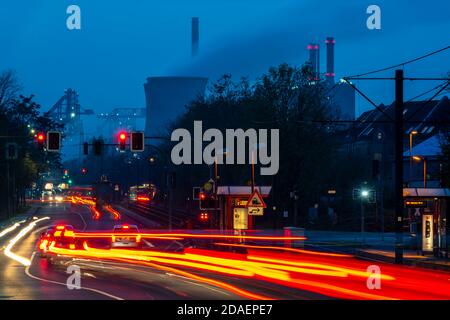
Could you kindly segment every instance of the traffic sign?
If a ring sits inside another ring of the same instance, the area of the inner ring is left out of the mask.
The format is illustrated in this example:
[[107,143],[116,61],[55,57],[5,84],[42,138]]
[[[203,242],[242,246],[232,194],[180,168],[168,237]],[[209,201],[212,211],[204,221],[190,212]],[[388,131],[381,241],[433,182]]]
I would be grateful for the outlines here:
[[203,190],[207,193],[214,193],[215,191],[215,183],[213,179],[210,179],[210,180],[206,182],[203,186]]
[[264,214],[264,208],[262,207],[249,207],[247,208],[248,212],[248,215],[251,216],[263,216]]
[[233,211],[233,228],[236,230],[243,230],[248,229],[248,217],[247,210],[244,208],[234,208]]
[[261,195],[257,189],[255,189],[249,198],[247,203],[247,207],[253,207],[266,208],[266,205]]

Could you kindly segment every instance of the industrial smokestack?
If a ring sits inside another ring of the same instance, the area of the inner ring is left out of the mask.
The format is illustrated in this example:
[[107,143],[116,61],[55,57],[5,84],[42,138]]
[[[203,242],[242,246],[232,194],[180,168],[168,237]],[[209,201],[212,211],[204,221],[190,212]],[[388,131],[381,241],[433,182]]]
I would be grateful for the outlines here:
[[194,58],[198,55],[199,47],[199,18],[197,17],[193,17],[192,20],[192,40],[191,44],[192,48],[192,58]]
[[307,48],[309,52],[309,61],[312,67],[313,77],[312,81],[313,80],[319,80],[320,68],[320,62],[319,45],[317,44],[309,44]]
[[335,78],[334,65],[334,49],[335,41],[333,37],[327,37],[326,41],[327,51],[327,70],[325,75],[328,82],[332,85],[334,85],[335,81],[334,76]]

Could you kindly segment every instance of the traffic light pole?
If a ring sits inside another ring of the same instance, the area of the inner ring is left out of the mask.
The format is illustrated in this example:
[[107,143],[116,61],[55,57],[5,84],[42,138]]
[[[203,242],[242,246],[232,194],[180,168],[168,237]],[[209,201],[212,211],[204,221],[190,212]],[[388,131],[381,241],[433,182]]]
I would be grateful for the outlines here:
[[403,209],[404,205],[403,196],[403,136],[404,132],[403,117],[404,108],[403,103],[403,87],[404,77],[403,70],[395,70],[395,110],[394,129],[395,145],[394,149],[395,167],[394,183],[395,215],[395,264],[403,264]]

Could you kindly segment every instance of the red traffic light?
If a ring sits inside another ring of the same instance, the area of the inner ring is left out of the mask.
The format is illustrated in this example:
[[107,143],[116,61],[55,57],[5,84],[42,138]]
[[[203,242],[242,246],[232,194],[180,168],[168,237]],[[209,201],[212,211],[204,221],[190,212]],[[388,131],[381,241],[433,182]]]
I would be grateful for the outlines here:
[[208,213],[203,213],[205,212],[201,213],[199,217],[201,221],[207,221],[209,217]]
[[205,193],[201,192],[199,194],[199,199],[201,200],[205,200],[206,198],[206,197]]
[[39,150],[44,150],[45,140],[45,134],[41,132],[39,132],[36,136],[37,145]]
[[120,132],[118,136],[119,142],[119,149],[121,150],[125,150],[125,146],[127,137],[127,133],[125,132]]

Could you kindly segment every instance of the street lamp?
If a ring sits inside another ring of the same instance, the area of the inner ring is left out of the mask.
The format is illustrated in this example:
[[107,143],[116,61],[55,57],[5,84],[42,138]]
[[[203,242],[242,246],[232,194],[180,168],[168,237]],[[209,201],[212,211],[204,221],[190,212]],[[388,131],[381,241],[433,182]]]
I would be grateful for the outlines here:
[[362,190],[361,195],[362,197],[367,198],[369,195],[369,191],[367,190]]
[[423,161],[423,176],[424,188],[426,188],[427,180],[427,162],[426,157],[420,156],[413,156],[413,160],[417,161],[418,162]]
[[415,130],[413,130],[409,133],[409,137],[410,161],[409,179],[410,180],[411,180],[412,174],[412,168],[413,156],[412,152],[413,142],[413,135],[415,135],[419,133]]

